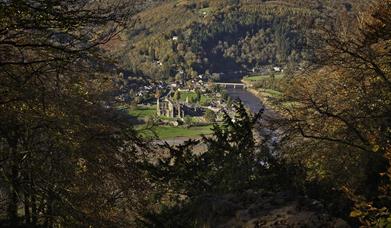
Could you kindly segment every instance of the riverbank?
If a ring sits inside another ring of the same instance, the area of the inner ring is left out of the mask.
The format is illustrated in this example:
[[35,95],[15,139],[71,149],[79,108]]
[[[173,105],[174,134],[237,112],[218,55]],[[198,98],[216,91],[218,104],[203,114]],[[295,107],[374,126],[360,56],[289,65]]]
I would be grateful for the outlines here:
[[265,112],[270,113],[274,116],[278,115],[282,116],[286,115],[285,111],[284,110],[284,104],[277,104],[276,100],[278,100],[282,95],[282,93],[278,91],[263,89],[264,90],[259,90],[255,89],[253,83],[249,81],[242,79],[241,82],[246,85],[247,91],[254,95],[255,96],[259,99],[260,99],[264,106],[265,110]]

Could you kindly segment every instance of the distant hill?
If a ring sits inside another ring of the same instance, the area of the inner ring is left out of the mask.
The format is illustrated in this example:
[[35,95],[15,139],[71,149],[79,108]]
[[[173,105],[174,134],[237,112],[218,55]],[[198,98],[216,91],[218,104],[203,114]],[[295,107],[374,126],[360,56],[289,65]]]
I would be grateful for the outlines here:
[[297,65],[311,58],[311,52],[306,49],[309,41],[305,34],[323,21],[323,15],[344,14],[351,17],[361,7],[368,1],[336,0],[282,0],[278,1],[256,0],[177,0],[175,1],[153,1],[152,6],[141,12],[136,16],[138,21],[134,28],[130,29],[119,38],[113,41],[111,45],[121,63],[134,74],[148,76],[158,79],[192,78],[200,74],[218,72],[229,72],[241,70],[249,70],[274,65],[284,66],[289,65]]

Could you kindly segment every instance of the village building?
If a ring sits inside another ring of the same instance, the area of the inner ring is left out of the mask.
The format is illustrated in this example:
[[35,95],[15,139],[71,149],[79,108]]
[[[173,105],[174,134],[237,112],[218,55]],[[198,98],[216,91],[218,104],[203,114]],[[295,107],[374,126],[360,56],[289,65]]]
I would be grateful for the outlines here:
[[283,70],[279,67],[275,66],[274,68],[273,66],[273,70],[276,72],[280,72]]
[[157,98],[157,115],[159,116],[163,116],[171,118],[183,118],[186,116],[202,116],[204,112],[203,108],[197,107],[190,107],[188,104],[188,98],[186,104],[175,101],[171,98],[171,91],[168,95],[163,98]]
[[170,98],[166,96],[163,100],[164,101],[160,101],[160,98],[157,99],[157,115],[160,116],[165,116],[171,118],[183,118],[185,115],[183,108],[183,105],[178,102],[175,102]]

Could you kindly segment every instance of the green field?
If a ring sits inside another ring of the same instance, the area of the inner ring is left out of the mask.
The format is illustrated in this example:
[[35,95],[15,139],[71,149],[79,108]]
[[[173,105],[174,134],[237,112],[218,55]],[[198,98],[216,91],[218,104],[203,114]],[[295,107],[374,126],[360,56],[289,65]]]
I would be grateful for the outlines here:
[[[254,76],[247,76],[243,78],[243,80],[251,82],[266,80],[268,80],[272,78],[270,75],[256,75]],[[284,76],[284,74],[280,73],[276,74],[275,75],[275,79],[277,79],[278,80],[283,78]]]
[[179,127],[171,126],[158,126],[151,130],[147,130],[139,129],[140,130],[142,135],[146,137],[155,137],[154,132],[161,139],[171,139],[179,137],[194,137],[202,135],[207,135],[212,133],[212,129],[213,125],[208,125],[204,126],[197,126],[188,128],[177,126]]
[[281,98],[283,94],[280,92],[275,90],[269,89],[261,89],[259,90],[261,95],[263,96],[275,98]]
[[148,116],[154,116],[152,115],[156,114],[156,105],[155,105],[148,107],[149,106],[141,107],[137,107],[137,109],[128,111],[129,115],[133,116],[134,117],[140,118],[144,118]]
[[[190,101],[191,98],[194,100],[196,96],[196,93],[191,91],[181,91],[180,94],[180,101],[185,102],[187,97],[188,97]],[[209,102],[213,99],[212,98],[208,96],[204,95],[201,95],[200,103]]]

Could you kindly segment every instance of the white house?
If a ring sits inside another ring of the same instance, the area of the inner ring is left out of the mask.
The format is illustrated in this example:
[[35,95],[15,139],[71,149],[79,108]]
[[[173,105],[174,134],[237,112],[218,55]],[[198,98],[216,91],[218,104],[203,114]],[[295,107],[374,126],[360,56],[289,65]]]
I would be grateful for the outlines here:
[[280,72],[281,70],[281,68],[279,67],[273,67],[273,70],[277,72]]

